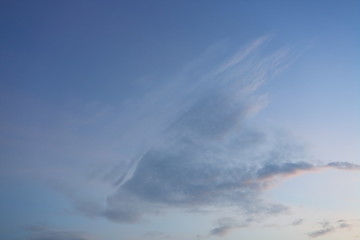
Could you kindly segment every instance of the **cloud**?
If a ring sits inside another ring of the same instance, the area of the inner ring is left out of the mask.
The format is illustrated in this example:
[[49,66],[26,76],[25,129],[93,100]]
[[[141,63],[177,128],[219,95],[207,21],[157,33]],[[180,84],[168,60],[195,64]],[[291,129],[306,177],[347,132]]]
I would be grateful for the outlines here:
[[344,222],[340,224],[339,223],[338,228],[348,228],[352,226],[353,225]]
[[[222,137],[228,129],[222,126],[221,130],[202,126],[198,128],[192,125],[179,133],[175,130],[177,137],[172,139],[162,147],[151,149],[140,159],[135,171],[130,179],[118,188],[117,192],[108,198],[108,207],[103,214],[110,220],[122,222],[137,221],[143,212],[150,211],[157,208],[178,207],[194,207],[235,205],[248,213],[262,212],[272,214],[283,211],[283,206],[264,202],[258,197],[262,190],[261,183],[247,184],[249,180],[257,179],[258,170],[253,166],[248,166],[248,160],[257,158],[246,151],[250,148],[255,148],[259,144],[266,144],[263,140],[263,135],[248,130],[240,135],[242,139],[237,139],[237,144],[230,142],[234,147],[223,146]],[[183,123],[176,125],[176,130],[183,127]],[[226,108],[222,105],[221,112]],[[200,131],[193,130],[185,132],[192,128]]]
[[152,231],[150,232],[148,232],[144,233],[144,236],[149,237],[160,239],[161,238],[163,239],[167,239],[171,237],[171,236],[167,234],[162,232]]
[[149,110],[159,113],[162,126],[150,119],[155,115],[147,114],[145,120],[149,120],[146,131],[155,129],[162,132],[159,136],[152,135],[152,143],[138,153],[128,165],[126,173],[117,166],[102,178],[116,186],[116,191],[107,197],[106,206],[92,204],[77,200],[76,209],[88,216],[102,216],[114,222],[136,222],[146,213],[161,211],[168,208],[180,207],[184,208],[193,207],[198,208],[213,206],[235,205],[249,214],[259,212],[273,214],[286,210],[282,205],[265,202],[260,198],[261,184],[254,183],[250,185],[245,182],[257,177],[257,170],[276,153],[278,158],[274,161],[280,162],[279,158],[287,159],[291,150],[278,141],[275,143],[271,136],[266,132],[250,126],[248,120],[267,103],[263,95],[257,95],[253,92],[266,81],[274,76],[285,63],[286,58],[282,49],[262,56],[260,60],[256,57],[267,38],[262,38],[241,49],[235,56],[202,75],[195,74],[196,70],[187,69],[185,73],[180,74],[176,79],[191,75],[195,75],[196,79],[175,81],[165,87],[147,95],[143,100],[136,103],[144,113],[138,115],[141,121]]
[[347,228],[351,228],[352,226],[352,224],[349,224],[347,220],[342,219],[337,221],[336,220],[337,226],[337,228],[342,229]]
[[210,234],[213,235],[221,236],[225,236],[229,231],[235,228],[236,227],[230,226],[220,226],[218,227],[217,227],[211,230]]
[[331,225],[329,221],[323,220],[325,221],[320,222],[319,224],[320,224],[322,228],[318,230],[308,233],[308,236],[312,238],[320,237],[324,235],[328,234],[336,230],[335,229],[332,225]]
[[329,167],[330,167],[342,170],[349,170],[360,171],[360,165],[347,162],[331,162],[326,165]]
[[352,227],[354,225],[347,222],[351,221],[350,222],[355,220],[347,220],[341,219],[334,222],[330,222],[326,220],[322,221],[323,222],[318,223],[321,227],[321,229],[308,233],[308,236],[312,238],[320,237],[324,235],[326,235],[339,230],[348,229]]
[[277,176],[286,176],[295,174],[302,171],[305,172],[314,169],[314,167],[312,164],[305,162],[297,162],[291,163],[293,162],[289,162],[287,163],[283,163],[279,164],[273,163],[268,163],[266,164],[261,168],[257,171],[257,175],[258,179],[266,179],[271,178]]
[[127,237],[126,240],[160,240],[162,239],[167,240],[171,240],[169,239],[176,240],[181,238],[179,238],[164,232],[154,231],[148,231],[150,232],[145,232],[144,234],[137,236]]
[[324,228],[313,232],[311,232],[307,235],[312,238],[320,237],[324,235],[328,234],[334,231],[335,229],[332,227],[326,227],[328,228]]
[[[140,113],[133,115],[134,127],[129,128],[135,131],[134,138],[140,130],[144,132],[146,144],[138,144],[144,147],[137,152],[127,166],[118,170],[118,165],[103,178],[112,183],[115,188],[113,193],[107,196],[105,206],[101,204],[96,205],[80,202],[76,204],[78,210],[88,216],[101,216],[111,221],[129,223],[141,220],[144,214],[155,213],[174,208],[185,209],[189,208],[220,207],[226,206],[235,207],[243,213],[250,216],[256,214],[276,214],[286,211],[286,207],[280,204],[265,201],[261,195],[269,182],[277,178],[290,176],[299,173],[321,169],[325,167],[348,169],[356,166],[341,162],[318,166],[305,161],[303,148],[292,138],[256,127],[249,121],[257,111],[266,105],[266,97],[255,92],[260,86],[280,72],[289,60],[288,51],[281,49],[263,55],[260,50],[268,38],[261,38],[245,47],[233,57],[206,73],[198,74],[196,70],[188,69],[177,77],[175,81],[156,91],[148,94],[134,105],[140,109]],[[223,225],[213,231],[218,233],[227,232],[230,226]],[[139,128],[135,121],[146,121],[145,125]],[[126,135],[131,142],[133,138],[130,130]],[[193,76],[189,80],[185,76]]]
[[298,219],[292,222],[292,224],[293,226],[297,226],[302,224],[304,221],[304,219]]
[[240,228],[243,228],[249,226],[249,225],[252,220],[250,219],[246,220],[244,223],[240,224],[239,224],[237,220],[233,218],[222,218],[218,220],[216,224],[217,226],[210,231],[209,235],[223,237],[227,235],[230,231]]
[[276,180],[301,174],[317,171],[324,170],[330,168],[345,170],[358,171],[360,170],[358,165],[347,162],[341,162],[331,163],[319,165],[315,165],[311,163],[303,161],[293,162],[277,162],[271,161],[269,162],[265,162],[262,167],[259,168],[256,173],[256,178],[248,180],[247,183],[251,185],[256,183],[261,186],[265,189],[273,184]]
[[52,230],[46,227],[42,226],[34,226],[27,229],[30,230],[32,234],[31,235],[30,240],[93,240],[95,239],[83,233],[79,232],[72,231],[56,230]]

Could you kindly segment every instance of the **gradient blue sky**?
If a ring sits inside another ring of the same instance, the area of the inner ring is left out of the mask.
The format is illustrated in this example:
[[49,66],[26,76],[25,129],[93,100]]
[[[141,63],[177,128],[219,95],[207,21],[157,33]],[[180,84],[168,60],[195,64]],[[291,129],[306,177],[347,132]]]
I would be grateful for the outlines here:
[[332,240],[339,239],[355,240],[360,238],[360,124],[360,46],[360,1],[54,1],[18,1],[5,0],[0,2],[0,212],[0,240],[188,240],[221,239],[236,240],[289,239],[298,240],[315,238]]

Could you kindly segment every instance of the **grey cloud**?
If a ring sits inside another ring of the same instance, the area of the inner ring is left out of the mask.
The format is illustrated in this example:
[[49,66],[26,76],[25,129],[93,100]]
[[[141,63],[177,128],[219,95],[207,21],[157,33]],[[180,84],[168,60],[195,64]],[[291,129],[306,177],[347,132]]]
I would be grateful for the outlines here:
[[164,232],[154,231],[150,231],[148,232],[147,232],[138,236],[135,236],[126,238],[126,240],[159,240],[164,239],[162,240],[167,240],[174,239],[172,240],[176,240],[180,239],[174,236]]
[[[127,171],[117,166],[102,178],[103,181],[111,181],[117,188],[116,192],[108,196],[105,208],[82,202],[76,204],[76,209],[88,216],[102,216],[112,221],[123,222],[133,222],[139,220],[144,213],[155,212],[172,207],[199,208],[212,205],[235,205],[248,213],[261,212],[276,213],[285,209],[282,205],[263,202],[260,196],[261,188],[260,184],[255,183],[249,184],[245,182],[255,177],[259,164],[267,159],[270,146],[267,133],[249,127],[246,120],[264,104],[263,98],[253,95],[249,97],[264,81],[274,76],[285,63],[284,51],[280,50],[259,59],[255,54],[269,37],[264,37],[250,44],[229,60],[215,67],[201,65],[201,69],[212,69],[207,73],[190,67],[163,88],[148,94],[141,100],[135,102],[140,112],[131,115],[149,119],[149,124],[139,130],[151,132],[153,143],[144,145],[150,146],[140,152],[144,153],[127,165]],[[136,118],[132,118],[137,131]],[[279,155],[286,151],[278,149]],[[131,134],[126,134],[131,142]],[[162,134],[154,134],[161,130]],[[153,114],[154,108],[157,114]],[[130,130],[135,128],[130,126]]]
[[302,224],[304,221],[303,219],[298,219],[292,222],[293,227],[294,226],[297,226]]
[[[265,160],[258,162],[259,166],[249,166],[247,161],[242,161],[240,156],[255,160],[256,157],[243,153],[241,144],[237,149],[227,148],[228,152],[223,152],[215,144],[208,148],[209,142],[197,141],[193,138],[184,137],[160,149],[152,149],[142,157],[131,179],[118,189],[117,193],[109,197],[107,203],[107,209],[101,214],[110,220],[120,222],[133,222],[139,220],[143,214],[161,209],[176,207],[194,208],[208,206],[235,206],[247,214],[277,214],[287,210],[284,205],[265,202],[261,197],[264,184],[266,185],[268,178],[288,176],[301,171],[309,171],[321,168],[305,162],[290,162],[274,164],[274,161],[266,162],[266,154],[262,156]],[[213,230],[213,234],[221,235],[232,228],[224,225]],[[257,139],[252,144],[266,144],[261,140]],[[326,233],[330,230],[329,226],[323,224]],[[292,225],[298,225],[302,223],[301,218]],[[321,235],[321,231],[317,233],[312,233],[311,236]]]
[[360,166],[359,165],[347,162],[332,162],[325,165],[316,165],[306,162],[303,161],[299,162],[285,162],[275,163],[273,162],[265,163],[264,166],[257,171],[257,179],[266,179],[274,177],[279,177],[290,176],[302,172],[306,172],[314,170],[320,170],[327,167],[344,170],[360,170]]
[[351,228],[352,226],[352,224],[349,224],[347,220],[341,219],[337,221],[336,220],[337,228],[343,228],[341,229],[346,228]]
[[[164,143],[160,146],[149,150],[138,161],[136,169],[128,181],[121,185],[116,193],[108,198],[107,207],[101,214],[110,220],[121,222],[136,221],[143,213],[155,208],[178,207],[197,207],[213,205],[231,205],[235,204],[243,208],[247,212],[254,212],[259,211],[275,213],[285,209],[279,205],[264,203],[259,198],[260,185],[244,183],[256,175],[255,167],[248,164],[251,159],[256,160],[257,156],[253,156],[249,150],[255,149],[259,146],[266,144],[265,133],[247,128],[242,128],[250,107],[245,107],[243,103],[238,104],[229,100],[229,96],[223,96],[219,92],[199,100],[196,104],[187,111],[166,131]],[[236,131],[236,136],[231,136],[232,131]]]
[[211,230],[210,234],[213,235],[220,236],[224,236],[231,230],[237,227],[231,226],[220,226],[218,227],[217,227]]
[[338,228],[347,228],[351,227],[351,224],[349,224],[344,222],[340,224],[339,223]]
[[331,226],[329,221],[325,220],[319,223],[323,228],[330,228]]
[[330,167],[343,170],[354,170],[359,171],[360,169],[360,165],[347,162],[331,162],[326,165],[329,167]]
[[336,230],[335,229],[332,225],[331,225],[329,221],[325,220],[317,224],[321,225],[321,229],[308,233],[308,236],[312,238],[315,238],[320,237],[324,235],[328,234]]
[[145,232],[143,236],[150,239],[173,239],[173,236],[172,236],[168,234],[163,232],[152,231],[150,232]]
[[257,174],[259,179],[265,178],[269,178],[274,176],[283,175],[289,175],[297,173],[299,171],[305,171],[313,169],[314,167],[313,165],[306,162],[297,162],[291,163],[293,162],[289,162],[287,163],[283,163],[279,164],[273,163],[265,164],[265,166],[258,170]]
[[308,236],[312,238],[321,237],[321,236],[329,234],[335,231],[336,230],[351,228],[352,226],[353,225],[347,222],[351,221],[353,220],[347,220],[341,219],[334,222],[330,222],[326,220],[323,221],[318,223],[321,227],[321,229],[308,233]]
[[[103,179],[109,179],[116,188],[114,193],[108,196],[105,207],[95,208],[84,206],[77,209],[88,215],[97,215],[116,222],[135,222],[140,220],[144,214],[155,213],[171,208],[201,208],[211,206],[228,206],[235,207],[247,215],[258,214],[275,214],[286,211],[286,206],[267,202],[261,196],[268,178],[279,176],[286,176],[302,171],[309,171],[318,167],[304,161],[303,149],[296,144],[290,137],[279,136],[253,127],[248,120],[263,104],[263,99],[253,93],[266,80],[270,78],[284,66],[284,51],[279,51],[259,59],[251,54],[264,40],[250,46],[244,55],[239,55],[203,77],[199,76],[189,91],[178,83],[160,92],[153,102],[161,115],[168,108],[172,113],[165,119],[160,119],[161,127],[152,120],[146,128],[162,130],[158,137],[154,137],[152,145],[144,150],[129,166],[128,171],[124,173],[123,169],[111,171]],[[153,109],[151,103],[146,103],[146,114],[137,114],[145,117]],[[227,228],[222,225],[215,232],[226,232]],[[191,83],[186,79],[186,88]],[[122,172],[115,178],[117,171]],[[172,94],[176,100],[172,100]]]
[[184,135],[195,135],[193,137],[199,137],[209,139],[217,138],[220,137],[236,127],[247,114],[246,108],[243,103],[239,103],[232,101],[230,97],[219,93],[208,96],[202,99],[193,106],[178,119],[171,128],[171,130],[175,131],[179,134]]
[[[243,128],[244,124],[242,118],[236,118],[236,123],[229,121],[227,125],[216,128],[217,122],[222,122],[221,118],[227,118],[227,114],[218,114],[209,124],[206,120],[213,111],[224,112],[228,111],[225,100],[215,100],[219,106],[215,109],[210,108],[201,112],[190,109],[172,127],[168,129],[165,143],[159,147],[151,149],[141,157],[131,178],[118,188],[117,192],[108,198],[106,210],[102,211],[101,215],[112,221],[119,222],[134,222],[140,220],[144,213],[154,212],[173,207],[198,208],[209,206],[234,206],[240,209],[244,214],[276,214],[287,210],[285,206],[266,202],[260,197],[269,178],[287,176],[301,172],[316,170],[323,167],[313,165],[309,163],[290,158],[288,152],[294,150],[285,147],[277,148],[277,144],[273,145],[269,144],[266,133],[255,130],[248,127]],[[233,114],[239,116],[247,116],[246,108],[239,108],[240,113]],[[219,226],[214,232],[225,232],[230,229],[225,226]],[[208,100],[199,102],[195,109],[200,108],[203,103],[207,108]],[[196,119],[195,124],[187,119],[192,117]],[[235,136],[230,135],[232,131],[238,132]],[[259,151],[254,154],[250,149],[255,149]],[[278,159],[273,157],[274,150]],[[260,153],[262,148],[268,149]],[[288,162],[283,162],[286,157]]]
[[222,218],[217,221],[217,226],[210,231],[210,235],[223,237],[227,235],[230,231],[240,228],[243,228],[249,226],[251,219],[246,220],[244,223],[240,224],[239,224],[237,220],[232,218]]
[[[152,149],[145,154],[141,159],[132,178],[124,184],[123,188],[129,192],[146,199],[153,201],[164,202],[176,204],[201,202],[208,199],[208,194],[215,193],[216,195],[217,189],[235,188],[243,180],[249,178],[250,171],[241,165],[241,160],[231,160],[229,154],[225,151],[234,151],[223,145],[224,141],[220,138],[236,125],[240,123],[233,119],[229,121],[229,115],[236,115],[247,114],[244,110],[238,109],[234,112],[229,110],[225,100],[214,99],[202,101],[187,112],[169,129],[167,139],[169,139],[169,144],[159,149]],[[230,114],[224,114],[228,112],[233,112]]]
[[[277,205],[262,203],[259,198],[260,184],[250,184],[246,182],[256,177],[257,165],[268,158],[267,141],[266,133],[251,128],[245,125],[245,120],[252,108],[251,104],[243,101],[236,101],[234,97],[216,91],[212,94],[209,94],[196,102],[193,106],[186,111],[170,126],[165,134],[164,144],[160,147],[151,149],[139,160],[136,170],[130,179],[120,187],[118,193],[110,197],[111,202],[121,202],[123,197],[129,195],[141,201],[162,204],[166,206],[202,206],[212,204],[235,204],[242,207],[246,212],[262,211],[272,213],[280,212],[285,208]],[[287,152],[283,149],[277,150],[277,155],[281,157],[281,152]],[[265,148],[262,154],[261,148]],[[274,147],[270,147],[272,152]]]
[[123,223],[134,223],[139,221],[142,217],[143,213],[148,213],[152,212],[151,208],[158,208],[153,204],[149,204],[146,199],[141,199],[137,196],[123,192],[118,191],[117,193],[107,197],[106,206],[104,207],[103,203],[85,201],[82,199],[77,199],[74,202],[74,207],[77,212],[86,217],[91,218],[95,218],[102,217],[108,219],[109,221]]
[[[193,137],[183,136],[163,148],[150,150],[142,157],[132,177],[118,189],[117,193],[108,198],[108,208],[105,216],[111,220],[120,221],[133,220],[146,210],[148,203],[154,207],[197,207],[213,205],[236,205],[248,213],[259,212],[266,212],[272,214],[285,210],[284,206],[263,202],[259,197],[261,188],[259,183],[247,184],[248,180],[256,177],[256,168],[249,166],[247,160],[255,157],[243,152],[241,145],[234,149],[218,144],[219,139],[214,142],[208,140],[205,142]],[[253,144],[257,144],[263,142],[251,135],[255,140]],[[128,202],[132,203],[127,206],[122,206]],[[241,155],[246,158],[241,160]],[[129,202],[127,197],[132,198]],[[251,133],[243,133],[246,135]]]
[[29,229],[32,233],[29,239],[32,240],[92,240],[95,239],[85,235],[84,233],[71,231],[55,230],[48,229],[45,227],[31,227],[33,228],[29,228]]
[[104,211],[101,214],[108,219],[115,222],[126,222],[130,223],[133,222],[137,222],[140,218],[140,214],[136,211],[134,211],[130,209],[108,209]]
[[324,228],[313,232],[308,233],[308,236],[312,238],[315,238],[320,237],[324,235],[328,234],[334,231],[335,229],[332,227],[326,227],[328,228]]

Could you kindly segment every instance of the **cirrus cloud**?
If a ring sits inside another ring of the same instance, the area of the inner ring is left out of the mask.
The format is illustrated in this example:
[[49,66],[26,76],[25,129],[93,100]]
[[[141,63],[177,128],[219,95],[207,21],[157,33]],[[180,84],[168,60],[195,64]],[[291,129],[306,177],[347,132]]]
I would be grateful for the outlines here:
[[[304,158],[304,149],[298,145],[294,139],[278,135],[257,127],[250,121],[258,111],[267,105],[266,96],[255,93],[258,88],[285,68],[291,59],[289,50],[282,49],[266,54],[260,52],[270,37],[264,37],[250,44],[229,60],[205,74],[197,75],[188,69],[166,87],[146,96],[143,103],[147,107],[146,114],[152,109],[158,114],[145,115],[151,117],[156,116],[162,124],[161,128],[156,124],[147,126],[148,129],[157,129],[160,133],[149,140],[145,148],[129,163],[125,171],[123,167],[117,176],[116,172],[117,166],[111,172],[111,177],[107,174],[106,180],[113,184],[116,190],[107,197],[105,206],[82,203],[77,204],[77,209],[89,216],[101,216],[116,222],[135,222],[141,219],[144,214],[153,213],[173,208],[195,208],[233,206],[248,215],[259,214],[275,214],[286,211],[286,207],[280,204],[266,201],[262,198],[262,193],[271,182],[277,179],[328,167],[346,170],[359,170],[359,165],[343,162],[331,163],[323,165],[315,165]],[[220,226],[215,232],[225,232],[229,228]],[[196,75],[189,80],[185,77]],[[191,79],[192,87],[188,88]],[[141,106],[141,100],[136,104]],[[157,122],[152,119],[149,123]]]

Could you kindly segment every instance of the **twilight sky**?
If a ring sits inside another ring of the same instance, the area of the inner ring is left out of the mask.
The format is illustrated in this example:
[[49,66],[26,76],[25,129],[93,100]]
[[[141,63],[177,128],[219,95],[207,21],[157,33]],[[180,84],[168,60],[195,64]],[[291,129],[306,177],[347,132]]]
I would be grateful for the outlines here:
[[202,240],[206,239],[243,240],[309,239],[352,240],[360,239],[360,47],[360,1],[342,1],[258,1],[90,1],[2,0],[0,6],[0,240]]

